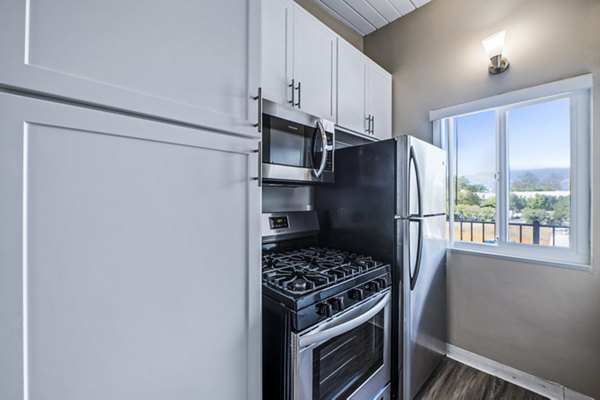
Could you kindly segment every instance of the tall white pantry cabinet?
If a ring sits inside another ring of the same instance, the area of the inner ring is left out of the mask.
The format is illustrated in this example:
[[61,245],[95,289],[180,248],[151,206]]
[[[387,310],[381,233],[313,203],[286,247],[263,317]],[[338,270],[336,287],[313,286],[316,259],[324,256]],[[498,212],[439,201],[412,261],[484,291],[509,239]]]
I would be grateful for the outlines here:
[[199,400],[260,399],[260,189],[258,185],[258,104],[254,97],[260,84],[260,0],[197,1],[111,0],[92,2],[73,0],[3,0],[0,4],[0,399],[5,400]]

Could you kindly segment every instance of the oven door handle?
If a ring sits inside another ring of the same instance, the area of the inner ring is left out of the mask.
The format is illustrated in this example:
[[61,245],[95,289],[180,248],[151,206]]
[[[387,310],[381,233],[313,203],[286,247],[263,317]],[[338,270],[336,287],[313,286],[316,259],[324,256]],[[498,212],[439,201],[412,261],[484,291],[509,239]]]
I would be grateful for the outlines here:
[[299,349],[302,349],[314,344],[324,342],[330,339],[345,333],[361,325],[369,320],[379,313],[387,304],[390,298],[390,292],[388,291],[379,302],[378,302],[366,312],[360,312],[357,317],[333,327],[313,333],[308,334],[299,338]]

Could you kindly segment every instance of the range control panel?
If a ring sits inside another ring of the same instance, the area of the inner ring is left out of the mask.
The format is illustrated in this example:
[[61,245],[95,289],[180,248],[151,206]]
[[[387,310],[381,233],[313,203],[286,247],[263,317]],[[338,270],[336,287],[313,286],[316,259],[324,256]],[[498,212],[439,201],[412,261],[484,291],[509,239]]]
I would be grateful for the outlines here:
[[316,314],[317,314],[323,317],[330,317],[335,314],[342,311],[349,306],[358,303],[371,296],[379,292],[384,290],[390,286],[390,280],[388,274],[360,285],[345,292],[330,298],[323,302],[316,304],[315,308]]
[[269,217],[269,222],[271,230],[272,229],[276,229],[289,228],[289,221],[287,216],[277,216],[275,217]]
[[261,217],[261,230],[263,243],[270,243],[288,239],[303,237],[307,237],[315,235],[319,232],[319,226],[318,217],[316,211],[297,211],[295,212],[279,212],[263,213]]

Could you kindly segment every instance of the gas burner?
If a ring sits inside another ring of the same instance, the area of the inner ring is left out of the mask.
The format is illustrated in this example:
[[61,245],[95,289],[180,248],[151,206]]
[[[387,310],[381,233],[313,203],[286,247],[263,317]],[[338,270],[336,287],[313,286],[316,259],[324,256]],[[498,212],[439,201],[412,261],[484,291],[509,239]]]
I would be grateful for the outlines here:
[[328,284],[330,280],[326,275],[309,271],[305,269],[292,266],[279,269],[270,269],[263,272],[263,280],[265,280],[268,285],[293,294],[299,294],[320,288]]
[[266,254],[263,258],[263,280],[266,284],[283,292],[294,295],[301,295],[343,281],[350,279],[382,266],[383,264],[374,260],[370,257],[328,248],[311,247],[309,248]]
[[263,256],[263,259],[262,264],[263,270],[268,269],[274,269],[281,268],[287,266],[287,264],[282,260],[272,255],[265,255],[267,256]]
[[366,271],[377,267],[382,264],[374,260],[370,257],[352,254],[350,255],[344,255],[344,264],[351,268],[357,269],[360,271]]

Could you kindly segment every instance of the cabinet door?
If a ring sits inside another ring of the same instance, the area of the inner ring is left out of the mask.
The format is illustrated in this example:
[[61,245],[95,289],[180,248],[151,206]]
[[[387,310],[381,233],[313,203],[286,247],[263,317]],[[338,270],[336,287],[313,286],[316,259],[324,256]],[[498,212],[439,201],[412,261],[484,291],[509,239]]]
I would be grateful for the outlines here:
[[372,126],[373,134],[379,139],[389,139],[392,135],[392,75],[374,63],[370,62],[367,66],[367,114],[372,115]]
[[293,19],[292,12],[294,3],[290,0],[262,0],[262,7],[262,76],[263,97],[280,104],[289,105],[292,98],[291,93],[292,65],[292,29]]
[[366,117],[365,74],[365,55],[349,44],[338,38],[337,69],[337,125],[361,133],[366,133],[368,128],[368,122]]
[[189,1],[185,0],[107,0],[97,1],[61,0],[2,0],[0,4],[0,84],[104,106],[188,123],[198,126],[251,135],[257,132],[251,125],[257,121],[257,102],[252,100],[260,83],[260,0]]
[[299,6],[294,6],[294,14],[293,41],[294,45],[293,64],[293,73],[296,84],[301,86],[296,93],[296,99],[300,101],[299,108],[310,114],[335,121],[335,58],[336,34]]
[[257,173],[256,140],[244,139],[103,112],[0,93],[0,230],[0,398],[4,400],[36,399],[89,400],[135,400],[260,399],[260,209],[260,194],[255,179]]

